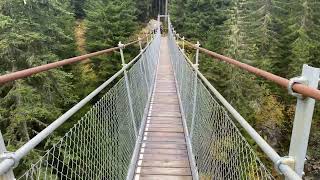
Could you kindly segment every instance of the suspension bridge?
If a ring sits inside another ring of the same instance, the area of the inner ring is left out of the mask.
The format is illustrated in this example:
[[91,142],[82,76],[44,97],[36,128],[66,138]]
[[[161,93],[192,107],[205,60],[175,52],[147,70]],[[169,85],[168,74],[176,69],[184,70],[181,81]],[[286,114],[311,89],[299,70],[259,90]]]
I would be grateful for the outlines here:
[[[152,180],[243,179],[274,179],[283,177],[287,179],[302,179],[309,134],[315,101],[320,99],[320,93],[317,89],[320,73],[319,69],[304,65],[302,76],[288,80],[200,47],[199,43],[193,44],[180,37],[175,31],[168,16],[158,16],[159,25],[161,17],[166,17],[168,24],[168,32],[167,36],[161,36],[160,26],[148,41],[146,47],[142,48],[142,39],[126,44],[119,43],[118,47],[64,60],[41,66],[0,76],[0,84],[12,81],[68,64],[73,63],[103,54],[119,51],[121,55],[122,69],[64,114],[25,144],[14,152],[7,152],[4,142],[0,133],[0,179],[6,180],[19,179],[119,179]],[[199,53],[204,53],[216,59],[226,62],[272,81],[288,89],[289,93],[297,97],[297,106],[292,135],[289,154],[281,157],[221,95],[199,71]],[[49,136],[74,114],[107,87],[108,91],[66,134],[20,177],[15,177],[13,171],[22,159]],[[125,49],[137,42],[140,46],[140,53],[126,65],[124,57]],[[248,141],[254,142],[269,159],[274,166],[271,170],[259,159],[257,151],[251,147]],[[186,43],[196,51],[195,64],[191,61],[185,53],[185,47]],[[241,132],[246,132],[250,137],[245,137]]]

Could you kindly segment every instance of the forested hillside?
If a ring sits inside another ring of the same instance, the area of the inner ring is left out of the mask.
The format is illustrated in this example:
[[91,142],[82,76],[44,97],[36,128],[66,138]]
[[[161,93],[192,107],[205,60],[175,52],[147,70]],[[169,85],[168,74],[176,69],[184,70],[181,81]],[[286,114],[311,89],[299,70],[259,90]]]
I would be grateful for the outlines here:
[[[170,0],[169,11],[173,25],[178,32],[192,42],[199,40],[203,47],[287,78],[299,76],[304,63],[320,68],[320,2],[313,0],[186,0]],[[119,41],[128,42],[133,40],[150,19],[165,13],[165,0],[0,0],[0,75],[4,74],[116,46]],[[0,86],[0,127],[9,151],[14,151],[34,136],[87,95],[122,67],[119,54],[115,53],[86,60],[80,63],[52,70]],[[286,155],[288,151],[296,99],[278,86],[226,64],[201,55],[200,60],[200,69],[211,82],[225,97],[281,155]],[[17,177],[39,159],[43,153],[63,136],[66,131],[89,109],[88,105],[66,123],[35,150],[22,160],[14,172]],[[318,102],[315,109],[308,151],[308,159],[306,169],[307,176],[320,177],[320,107]],[[129,60],[139,52],[139,46],[125,49],[125,59]],[[193,58],[194,50],[188,49],[188,54]]]
[[[116,46],[120,40],[125,43],[137,38],[136,34],[144,27],[149,18],[155,16],[159,10],[158,1],[144,0],[116,0],[110,1],[100,0],[0,0],[0,75],[11,72],[41,65],[67,58]],[[8,151],[14,151],[43,129],[121,68],[121,63],[119,54],[114,54],[86,60],[82,63],[52,70],[0,86],[0,129],[6,142]],[[19,167],[14,170],[17,177],[41,156],[46,149],[59,139],[79,118],[88,109],[89,108],[86,107],[45,142],[21,161]],[[132,59],[138,52],[138,46],[126,52],[126,60]]]
[[[264,0],[213,0],[209,1],[197,0],[171,0],[169,11],[176,31],[193,42],[200,41],[201,46],[271,72],[278,75],[288,78],[299,76],[304,63],[320,68],[320,21],[319,1],[305,0],[286,0],[282,1]],[[279,88],[275,85],[231,66],[201,55],[200,62],[200,69],[212,83],[226,98],[264,137],[267,141],[283,155],[287,155],[290,140],[292,123],[294,115],[296,99],[288,95],[286,91]],[[319,137],[320,133],[320,106],[318,102],[315,109],[309,145],[306,172],[308,176],[320,177],[320,153],[319,149],[320,143]],[[191,58],[194,52],[189,50]]]

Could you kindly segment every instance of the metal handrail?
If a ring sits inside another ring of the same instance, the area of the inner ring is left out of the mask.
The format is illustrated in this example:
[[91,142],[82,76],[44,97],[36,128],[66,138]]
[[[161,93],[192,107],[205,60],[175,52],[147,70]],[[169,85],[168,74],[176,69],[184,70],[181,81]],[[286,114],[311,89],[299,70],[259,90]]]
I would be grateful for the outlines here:
[[190,46],[194,49],[198,49],[199,50],[205,54],[217,59],[228,63],[236,66],[242,69],[261,77],[271,81],[287,89],[290,88],[294,91],[301,94],[302,95],[313,98],[317,100],[320,100],[320,90],[306,86],[306,85],[298,83],[294,83],[291,88],[290,85],[290,80],[287,79],[282,77],[278,76],[266,71],[241,62],[234,59],[217,53],[201,47],[199,47],[192,43],[178,36],[179,39],[183,40],[186,44]]
[[[0,76],[0,85],[9,82],[28,77],[32,75],[62,66],[86,60],[90,58],[104,54],[110,53],[120,49],[120,47],[112,47],[114,48],[110,48],[103,50],[87,54],[75,57],[70,58],[55,62],[27,69],[15,72],[14,72]],[[126,44],[123,46],[126,47],[132,45],[148,37],[151,34],[149,34],[144,37]]]
[[[215,89],[203,74],[197,69],[196,68],[188,58],[187,61],[195,71],[198,75],[199,77],[202,81],[215,96],[223,105],[241,126],[250,136],[258,145],[267,156],[272,160],[274,164],[277,164],[281,158],[279,154],[259,135],[255,130],[228,102],[219,92],[219,91]],[[279,164],[279,168],[282,173],[287,177],[291,179],[301,179],[290,166],[283,164]],[[179,49],[187,59],[187,56],[182,52],[180,48]]]
[[[20,160],[39,144],[53,132],[65,122],[73,115],[84,106],[92,99],[111,83],[125,71],[135,63],[151,44],[151,42],[149,42],[145,48],[131,61],[127,64],[123,66],[123,68],[116,73],[96,89],[83,99],[69,110],[44,129],[30,140],[16,151],[9,154],[10,157],[0,162],[0,175],[2,175],[7,172],[18,164]],[[137,41],[132,42],[133,43]],[[114,49],[116,48],[111,48]]]
[[[289,165],[282,163],[283,158],[265,141],[247,121],[238,113],[236,109],[235,110],[224,97],[220,94],[218,90],[215,89],[207,79],[199,70],[197,67],[197,64],[193,64],[192,62],[185,53],[184,49],[182,49],[177,45],[179,49],[180,53],[182,53],[185,59],[192,68],[197,74],[200,79],[215,96],[228,111],[241,126],[250,136],[257,144],[262,150],[271,160],[275,165],[276,167],[283,175],[291,180],[301,180],[301,178]],[[199,50],[203,52],[204,48],[199,48],[198,43],[195,45],[192,44],[192,47]],[[241,62],[239,62],[230,58],[227,58],[233,61],[231,62],[235,61],[239,63]],[[226,58],[228,57],[222,56]]]

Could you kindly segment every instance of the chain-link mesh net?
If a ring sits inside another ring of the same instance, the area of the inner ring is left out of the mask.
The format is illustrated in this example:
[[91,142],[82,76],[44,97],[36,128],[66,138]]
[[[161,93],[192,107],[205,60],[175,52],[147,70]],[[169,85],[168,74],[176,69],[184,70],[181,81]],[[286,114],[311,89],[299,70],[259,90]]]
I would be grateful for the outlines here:
[[[217,101],[202,82],[196,75],[194,70],[187,61],[177,45],[169,25],[169,44],[170,54],[174,69],[178,85],[178,89],[180,96],[188,130],[194,157],[200,179],[273,179],[272,176],[257,156],[246,140],[241,134],[226,110]],[[191,122],[194,117],[194,123]]]
[[[128,90],[126,86],[125,78],[121,78],[86,114],[81,120],[62,137],[59,142],[46,152],[46,154],[23,175],[18,179],[94,179],[117,180],[126,178],[136,141],[133,122],[128,99]],[[143,118],[143,113],[148,100],[148,97],[151,93],[152,85],[154,81],[156,66],[159,57],[160,35],[159,32],[150,45],[142,55],[140,59],[133,65],[127,73],[133,106],[133,110],[137,128],[139,130],[141,122]]]

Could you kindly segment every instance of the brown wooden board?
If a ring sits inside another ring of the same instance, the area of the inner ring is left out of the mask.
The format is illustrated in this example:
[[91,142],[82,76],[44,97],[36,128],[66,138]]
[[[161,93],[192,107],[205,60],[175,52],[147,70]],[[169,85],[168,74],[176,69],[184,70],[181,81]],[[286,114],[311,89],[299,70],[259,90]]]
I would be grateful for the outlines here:
[[180,176],[164,175],[139,175],[141,174],[137,175],[136,176],[134,180],[192,180],[192,176]]
[[[159,132],[146,132],[145,131],[144,136],[153,137],[185,137],[184,134],[185,133],[175,133]],[[161,124],[155,124],[158,125],[163,125]]]
[[184,144],[170,143],[164,143],[150,142],[146,142],[141,144],[144,145],[145,148],[153,148],[162,149],[160,148],[167,149],[187,149],[185,142]]
[[190,167],[189,161],[188,160],[172,161],[165,161],[161,160],[157,161],[149,161],[139,160],[138,162],[138,166],[143,167],[143,166],[148,167],[166,167],[170,168],[170,167],[172,168],[177,167],[181,168],[186,167],[184,168]]
[[144,154],[156,154],[154,155],[161,154],[172,154],[183,155],[187,155],[187,150],[173,149],[162,149],[146,148],[142,148],[140,152]]
[[168,53],[167,39],[163,37],[161,45],[160,59],[155,86],[155,90],[152,96],[145,128],[144,131],[142,140],[139,151],[139,158],[137,162],[135,171],[136,173],[134,179],[139,180],[192,180],[187,144],[186,143],[182,119],[173,70]]
[[140,154],[139,159],[142,160],[164,160],[168,161],[173,160],[171,161],[182,160],[187,160],[188,158],[188,156],[186,155],[172,155],[164,154],[166,155],[160,154],[156,155],[156,156],[152,154]]
[[180,175],[184,176],[191,175],[191,173],[190,168],[175,168],[157,167],[138,167],[136,171],[136,173],[140,174],[153,175]]

